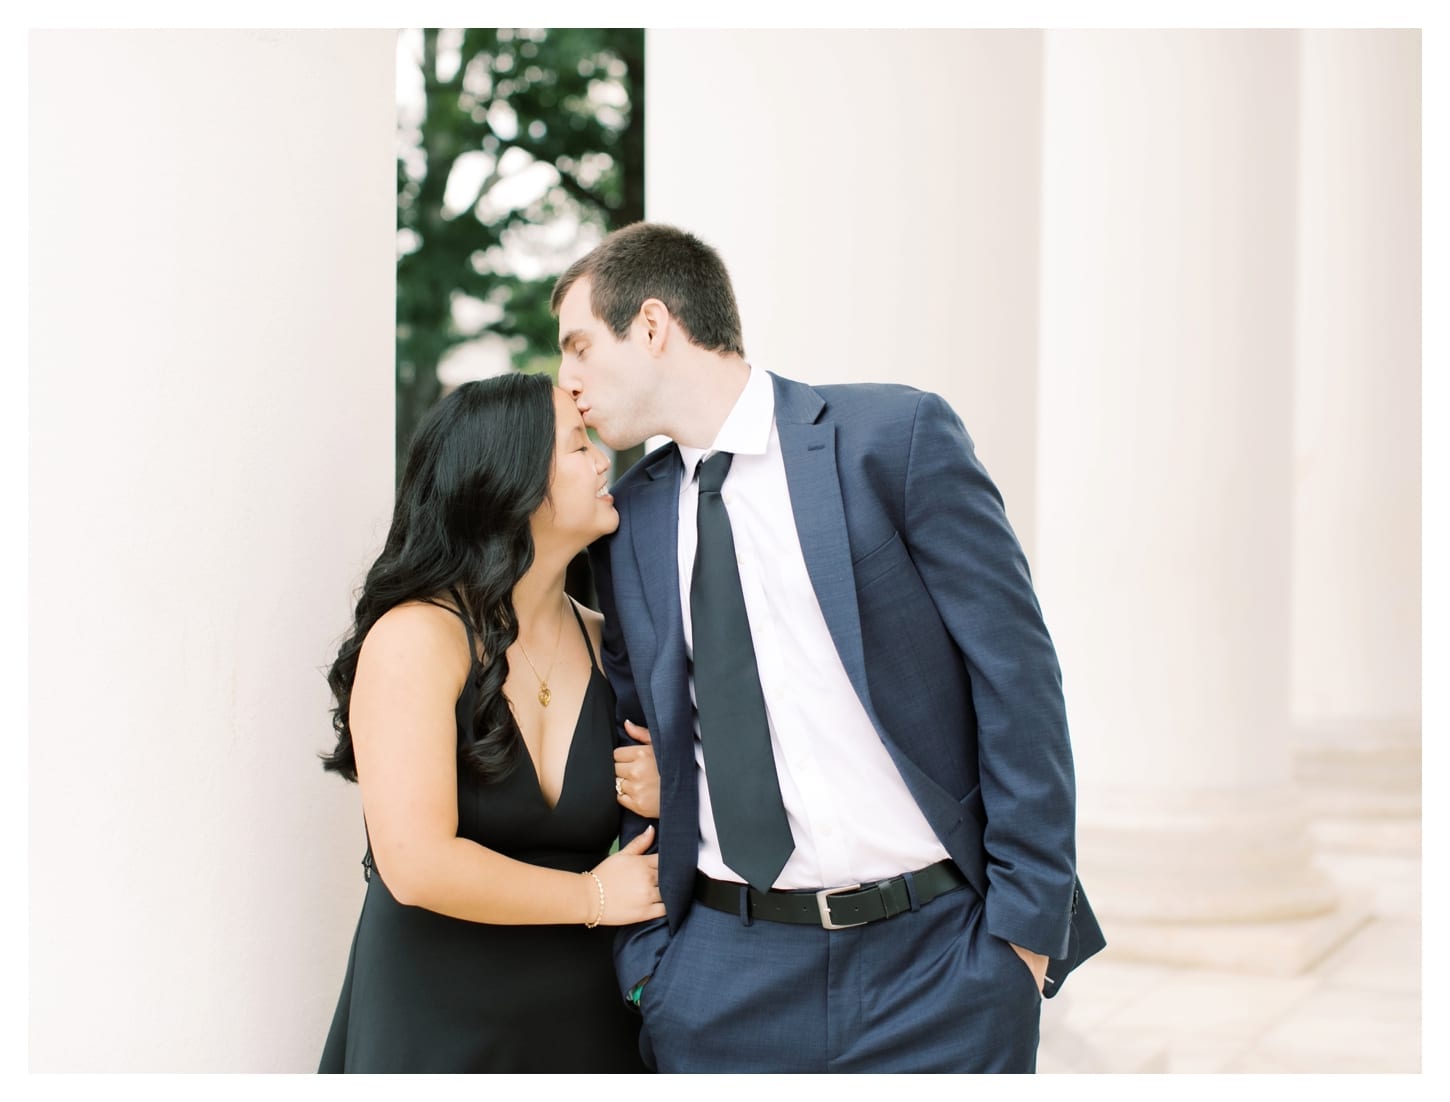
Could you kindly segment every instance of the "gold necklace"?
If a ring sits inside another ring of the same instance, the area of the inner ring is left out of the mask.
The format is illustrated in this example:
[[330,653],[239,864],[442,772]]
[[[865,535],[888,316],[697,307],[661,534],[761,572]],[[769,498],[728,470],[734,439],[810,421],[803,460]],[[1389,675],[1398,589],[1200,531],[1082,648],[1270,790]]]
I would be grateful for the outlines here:
[[547,676],[551,675],[553,667],[557,659],[565,614],[561,611],[554,650],[548,671],[545,676],[540,676],[522,644],[521,635],[515,642],[534,675],[539,682],[539,689],[537,697],[542,707],[547,708],[550,703],[552,695],[547,682]]

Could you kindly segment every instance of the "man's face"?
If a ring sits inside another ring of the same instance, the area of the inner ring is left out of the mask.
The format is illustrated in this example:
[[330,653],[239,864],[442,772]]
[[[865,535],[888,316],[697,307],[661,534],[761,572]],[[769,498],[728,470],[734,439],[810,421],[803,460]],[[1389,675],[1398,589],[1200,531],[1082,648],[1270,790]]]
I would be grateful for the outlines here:
[[604,322],[593,314],[590,304],[591,283],[581,278],[567,291],[559,310],[559,338],[562,357],[558,383],[570,394],[584,420],[610,447],[620,451],[643,441],[654,432],[647,424],[655,364],[644,347],[644,325],[637,320],[623,341],[616,338]]

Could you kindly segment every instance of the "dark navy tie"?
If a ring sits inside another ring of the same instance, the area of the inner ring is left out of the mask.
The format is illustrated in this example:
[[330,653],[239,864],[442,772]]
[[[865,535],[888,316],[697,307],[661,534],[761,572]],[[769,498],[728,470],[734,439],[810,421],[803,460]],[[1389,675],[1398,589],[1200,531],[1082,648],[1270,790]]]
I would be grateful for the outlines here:
[[768,891],[795,848],[780,792],[753,644],[740,582],[730,521],[720,491],[734,456],[719,451],[699,465],[698,538],[690,596],[693,639],[693,673],[707,783],[724,864],[760,891]]

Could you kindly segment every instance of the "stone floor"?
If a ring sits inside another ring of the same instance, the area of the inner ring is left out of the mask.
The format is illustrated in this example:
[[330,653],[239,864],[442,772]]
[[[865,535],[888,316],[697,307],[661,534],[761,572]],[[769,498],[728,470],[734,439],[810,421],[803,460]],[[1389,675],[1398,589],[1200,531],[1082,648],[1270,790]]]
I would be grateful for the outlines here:
[[1369,921],[1302,975],[1283,977],[1150,964],[1114,958],[1111,946],[1072,975],[1060,995],[1044,1004],[1038,1067],[1040,1073],[1091,1073],[1337,1072],[1418,1073],[1421,1069],[1421,864],[1418,821],[1378,830],[1370,848],[1348,849],[1342,839],[1357,836],[1341,823],[1321,823],[1319,863],[1348,898],[1370,911]]

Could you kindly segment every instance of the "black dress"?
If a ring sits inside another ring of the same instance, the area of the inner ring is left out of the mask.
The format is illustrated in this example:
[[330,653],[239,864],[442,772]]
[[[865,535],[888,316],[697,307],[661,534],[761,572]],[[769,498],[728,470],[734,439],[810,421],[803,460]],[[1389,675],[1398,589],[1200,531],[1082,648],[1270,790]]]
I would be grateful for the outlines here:
[[[639,1018],[621,999],[612,961],[613,928],[576,925],[507,926],[473,923],[397,902],[366,858],[370,876],[340,998],[320,1062],[320,1072],[644,1072],[638,1052]],[[575,872],[591,869],[606,857],[621,825],[613,778],[613,694],[597,663],[586,631],[592,669],[568,754],[558,805],[548,807],[527,750],[504,780],[487,784],[462,765],[458,776],[459,836],[527,863]],[[461,726],[473,712],[475,687],[470,679],[455,708]]]

